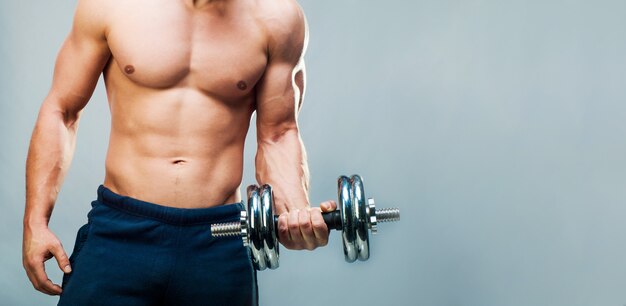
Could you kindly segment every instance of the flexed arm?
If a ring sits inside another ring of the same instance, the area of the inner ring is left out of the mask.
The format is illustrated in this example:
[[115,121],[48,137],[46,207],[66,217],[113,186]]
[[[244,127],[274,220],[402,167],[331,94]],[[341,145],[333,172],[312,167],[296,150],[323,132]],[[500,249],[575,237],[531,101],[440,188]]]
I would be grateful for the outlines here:
[[[256,175],[259,183],[270,183],[274,188],[276,212],[280,214],[278,227],[280,243],[291,249],[311,249],[328,244],[328,230],[324,222],[319,208],[310,208],[308,196],[308,168],[306,160],[306,152],[299,131],[297,120],[305,89],[305,67],[303,58],[306,46],[307,36],[306,23],[302,12],[295,2],[290,2],[288,6],[284,8],[280,19],[274,19],[268,22],[269,40],[268,52],[269,61],[264,75],[257,87],[257,136]],[[333,201],[326,201],[319,206],[327,212],[337,207]]]

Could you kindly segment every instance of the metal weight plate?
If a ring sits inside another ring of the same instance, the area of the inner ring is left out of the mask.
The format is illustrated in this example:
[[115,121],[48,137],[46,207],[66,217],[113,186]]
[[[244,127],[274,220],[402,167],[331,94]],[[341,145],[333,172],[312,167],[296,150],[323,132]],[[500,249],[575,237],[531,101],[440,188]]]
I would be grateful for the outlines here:
[[338,179],[338,201],[341,209],[342,229],[342,237],[345,261],[350,262],[354,262],[357,258],[357,249],[355,241],[356,239],[356,229],[354,207],[352,192],[351,180],[345,176],[340,176]]
[[260,191],[258,185],[251,185],[247,187],[248,201],[248,217],[249,235],[250,237],[249,246],[251,253],[253,265],[257,271],[262,271],[267,267],[263,244],[262,233],[263,221],[261,209],[261,201],[259,193]]
[[276,269],[279,265],[279,248],[273,216],[273,195],[271,185],[264,184],[261,188],[260,193],[263,223],[262,230],[262,238],[266,264],[267,267],[271,269]]
[[368,225],[369,217],[367,211],[367,205],[364,191],[362,178],[358,175],[353,175],[351,178],[351,199],[354,216],[355,229],[356,229],[355,245],[357,250],[359,260],[364,261],[369,259],[369,229]]

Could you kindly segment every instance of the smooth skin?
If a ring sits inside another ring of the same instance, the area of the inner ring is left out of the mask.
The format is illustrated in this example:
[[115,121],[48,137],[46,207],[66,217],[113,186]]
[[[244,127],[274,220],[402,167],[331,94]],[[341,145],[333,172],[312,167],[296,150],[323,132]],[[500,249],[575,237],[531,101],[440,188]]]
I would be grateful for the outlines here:
[[305,150],[299,131],[297,119],[305,89],[305,67],[303,59],[307,40],[306,18],[295,0],[231,0],[209,1],[177,0],[79,0],[72,28],[58,55],[51,90],[42,104],[32,137],[27,160],[23,250],[23,265],[35,289],[51,295],[59,295],[63,289],[48,278],[44,266],[45,261],[54,257],[63,272],[71,272],[69,258],[59,240],[47,226],[73,155],[81,112],[88,102],[101,74],[104,78],[111,114],[111,130],[104,185],[116,193],[167,206],[183,208],[209,207],[241,201],[240,188],[242,179],[244,142],[252,116],[257,113],[256,179],[260,183],[274,186],[275,210],[279,215],[279,239],[286,248],[312,250],[328,243],[328,231],[320,212],[336,210],[335,201],[327,201],[314,208],[310,207],[308,196],[308,169]]

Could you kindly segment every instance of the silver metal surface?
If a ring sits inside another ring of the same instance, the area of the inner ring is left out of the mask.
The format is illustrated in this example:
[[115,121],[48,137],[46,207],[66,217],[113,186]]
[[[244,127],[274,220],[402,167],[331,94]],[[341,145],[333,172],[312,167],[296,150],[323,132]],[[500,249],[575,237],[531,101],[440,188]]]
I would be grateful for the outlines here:
[[246,248],[249,244],[249,228],[248,223],[247,210],[243,209],[240,213],[239,232],[241,239],[242,237],[243,244]]
[[279,246],[274,223],[273,204],[273,193],[270,185],[265,184],[261,187],[260,194],[261,200],[262,224],[263,222],[262,231],[262,237],[266,266],[271,269],[276,269],[279,265]]
[[[250,248],[252,260],[255,269],[260,271],[267,268],[276,269],[279,265],[279,246],[273,212],[273,194],[271,186],[267,185],[260,186],[252,185],[247,188],[248,202],[246,209],[241,212],[239,221],[215,224],[211,225],[211,232],[213,237],[241,236],[244,245]],[[378,223],[400,221],[400,213],[398,208],[376,208],[374,199],[370,198],[366,200],[362,178],[356,174],[350,177],[342,176],[338,177],[338,195],[342,227],[342,238],[345,260],[352,263],[358,259],[365,262],[369,257],[369,231],[375,234],[378,228]]]
[[356,224],[354,224],[354,220],[353,203],[351,199],[351,184],[350,179],[346,176],[340,176],[338,179],[338,203],[341,208],[342,232],[342,239],[343,243],[344,257],[347,262],[354,262],[357,258],[357,249],[355,244],[356,236]]
[[377,219],[378,222],[393,222],[400,221],[400,212],[398,208],[385,208],[383,209],[379,209],[376,211]]
[[256,185],[251,185],[247,187],[248,201],[248,217],[249,235],[250,239],[249,243],[249,247],[251,251],[253,265],[257,270],[261,271],[267,268],[264,251],[262,235],[263,233],[263,223],[261,211],[261,202],[259,192],[259,187]]
[[359,261],[366,261],[369,257],[369,216],[367,212],[368,208],[366,201],[362,178],[358,175],[353,175],[351,178],[351,197],[352,207],[354,214],[354,222],[356,226],[356,231],[355,244],[357,251]]
[[212,237],[223,237],[236,236],[239,234],[240,230],[240,226],[239,222],[229,222],[225,223],[220,223],[212,224],[211,227],[211,233]]
[[373,234],[377,234],[377,217],[375,205],[375,202],[373,198],[368,198],[368,203],[366,208],[367,214],[369,217],[369,227],[372,233]]

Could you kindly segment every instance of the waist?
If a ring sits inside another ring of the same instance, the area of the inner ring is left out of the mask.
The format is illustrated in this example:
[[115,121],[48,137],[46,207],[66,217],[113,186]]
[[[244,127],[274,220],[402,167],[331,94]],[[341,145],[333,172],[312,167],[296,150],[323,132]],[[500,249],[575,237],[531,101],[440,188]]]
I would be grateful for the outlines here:
[[106,162],[106,173],[104,185],[114,192],[146,201],[172,207],[187,208],[196,208],[212,206],[241,201],[239,190],[243,172],[243,157],[239,151],[229,148],[225,148],[223,153],[211,156],[151,157],[144,156],[112,145],[109,150]]
[[240,212],[243,208],[243,203],[235,203],[203,208],[181,208],[166,206],[149,202],[126,196],[120,195],[101,185],[98,189],[98,202],[102,204],[127,213],[157,220],[166,223],[181,225],[208,224],[212,223],[239,220]]

